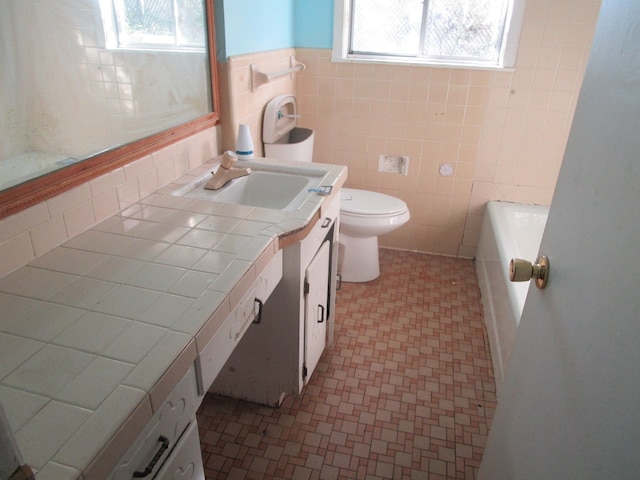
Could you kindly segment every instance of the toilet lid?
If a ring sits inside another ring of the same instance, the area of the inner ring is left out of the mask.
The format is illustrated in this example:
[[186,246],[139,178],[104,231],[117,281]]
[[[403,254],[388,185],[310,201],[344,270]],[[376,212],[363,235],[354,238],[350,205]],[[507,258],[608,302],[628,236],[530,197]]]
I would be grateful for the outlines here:
[[341,212],[362,215],[390,215],[402,213],[407,210],[407,206],[405,202],[395,197],[388,195],[376,192],[355,189],[343,188],[341,191]]

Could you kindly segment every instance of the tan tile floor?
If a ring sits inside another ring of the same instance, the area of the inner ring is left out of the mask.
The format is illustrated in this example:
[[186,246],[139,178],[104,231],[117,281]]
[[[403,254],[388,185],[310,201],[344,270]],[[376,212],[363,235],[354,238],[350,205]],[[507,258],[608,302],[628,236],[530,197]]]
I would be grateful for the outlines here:
[[479,294],[473,262],[468,260],[381,249],[381,277],[365,284],[344,284],[338,295],[335,344],[326,350],[309,384],[300,397],[288,396],[280,408],[276,409],[213,395],[207,395],[198,415],[207,479],[461,479],[474,479],[480,462],[495,404],[495,387],[482,316]]

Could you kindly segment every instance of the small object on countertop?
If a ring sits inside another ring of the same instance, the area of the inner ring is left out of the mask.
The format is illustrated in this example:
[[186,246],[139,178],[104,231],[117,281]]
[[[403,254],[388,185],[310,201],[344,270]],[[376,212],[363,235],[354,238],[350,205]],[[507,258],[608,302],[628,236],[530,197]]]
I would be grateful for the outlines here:
[[243,160],[250,159],[254,158],[254,148],[250,130],[248,125],[243,124],[239,124],[239,128],[236,143],[236,150],[235,152],[239,160]]
[[323,195],[329,195],[331,192],[333,187],[330,185],[326,185],[324,186],[320,186],[316,188],[312,188],[307,191],[317,193]]

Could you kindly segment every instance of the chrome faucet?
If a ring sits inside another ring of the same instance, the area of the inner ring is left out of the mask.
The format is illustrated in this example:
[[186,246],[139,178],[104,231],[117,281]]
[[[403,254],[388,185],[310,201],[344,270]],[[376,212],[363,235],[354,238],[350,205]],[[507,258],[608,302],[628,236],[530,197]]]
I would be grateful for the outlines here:
[[233,179],[248,175],[252,173],[251,168],[233,168],[234,163],[237,161],[238,157],[231,151],[226,151],[223,155],[219,168],[215,172],[212,172],[213,177],[205,184],[204,189],[217,190],[221,188]]

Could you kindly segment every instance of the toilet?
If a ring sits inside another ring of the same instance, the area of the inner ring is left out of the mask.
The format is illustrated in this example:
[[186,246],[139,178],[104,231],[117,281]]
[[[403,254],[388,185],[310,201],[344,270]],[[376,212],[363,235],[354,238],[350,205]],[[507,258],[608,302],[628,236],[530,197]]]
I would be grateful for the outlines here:
[[406,223],[410,218],[410,213],[405,202],[395,197],[377,192],[346,188],[342,188],[341,193],[340,220],[340,236],[339,271],[342,281],[349,282],[367,282],[375,279],[380,275],[378,249],[378,236],[395,230]]
[[[378,236],[395,230],[406,223],[410,217],[409,210],[405,202],[393,196],[371,191],[343,188],[341,194],[338,272],[344,282],[367,282],[375,279],[380,275],[378,245]],[[266,106],[263,121],[263,140],[265,157],[283,160],[304,161],[311,162],[313,157],[314,131],[297,125],[298,114],[294,95],[280,95],[271,100]]]

